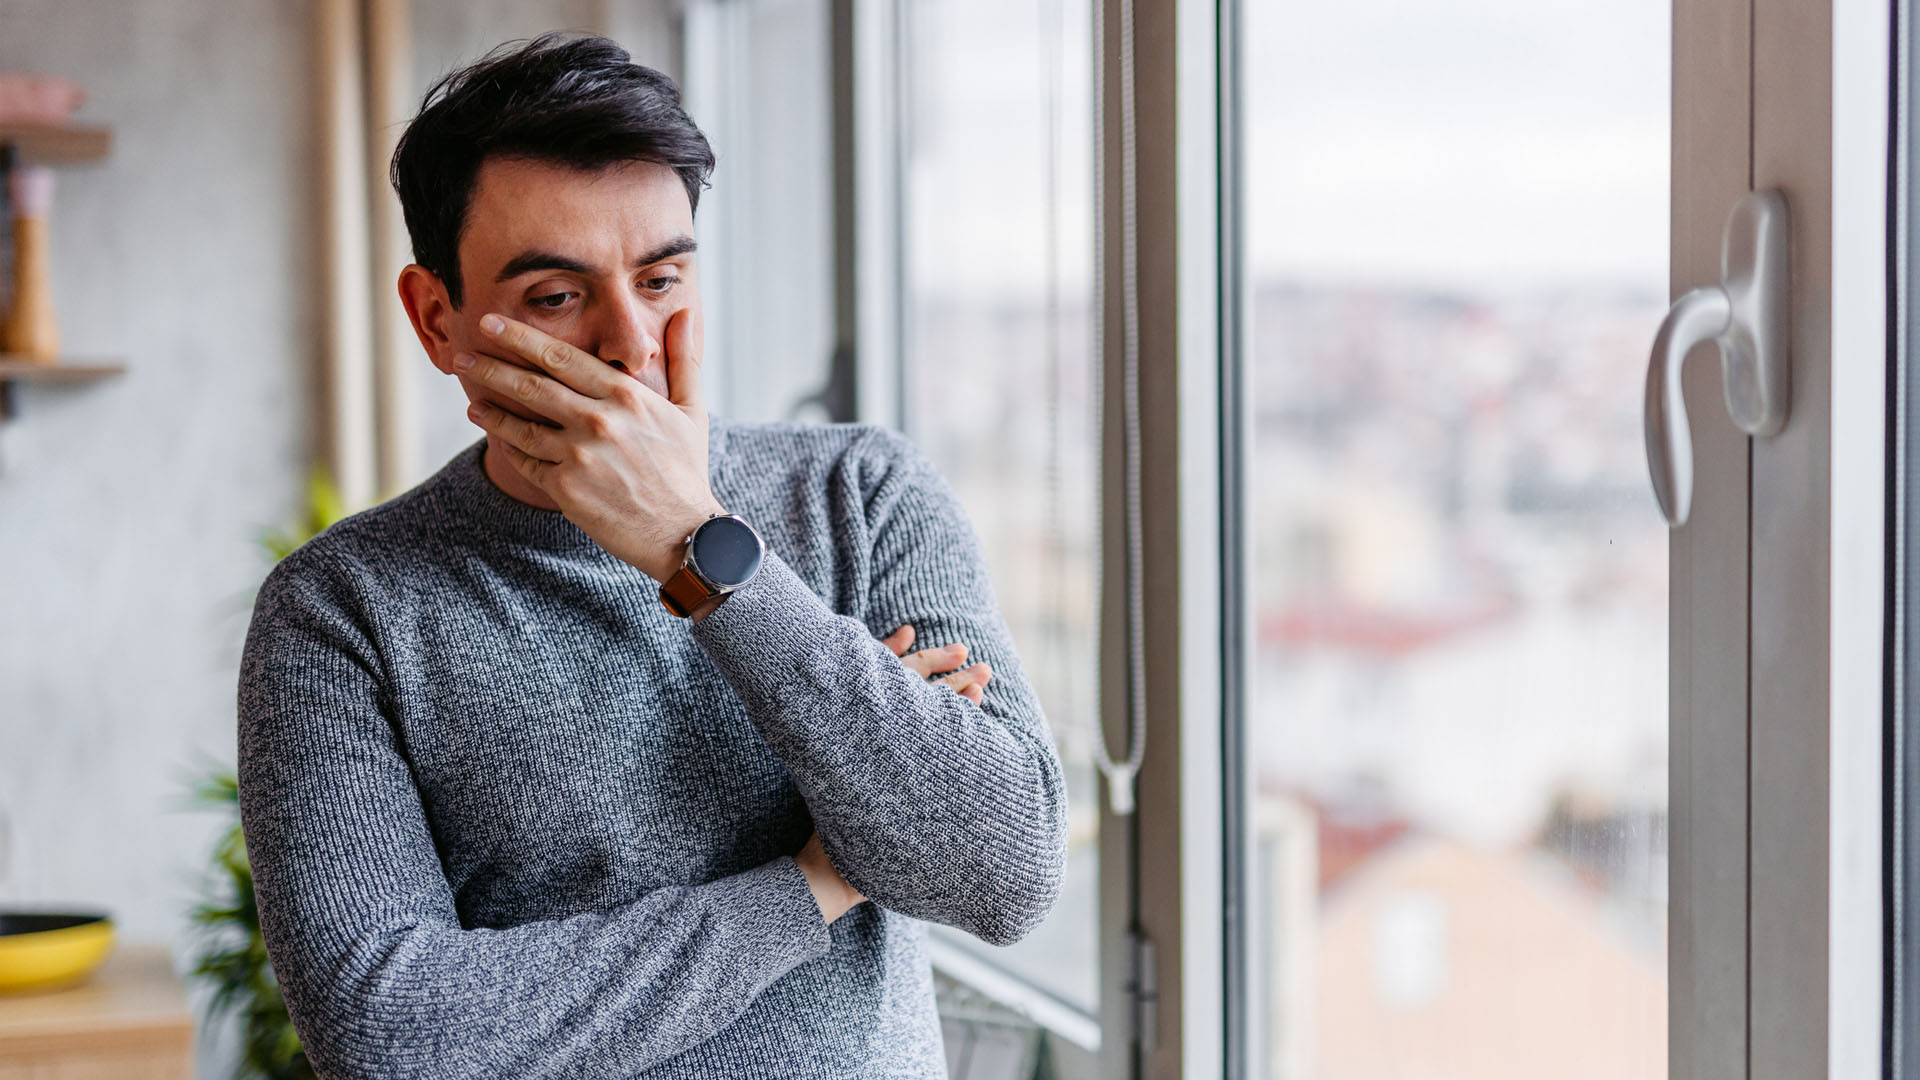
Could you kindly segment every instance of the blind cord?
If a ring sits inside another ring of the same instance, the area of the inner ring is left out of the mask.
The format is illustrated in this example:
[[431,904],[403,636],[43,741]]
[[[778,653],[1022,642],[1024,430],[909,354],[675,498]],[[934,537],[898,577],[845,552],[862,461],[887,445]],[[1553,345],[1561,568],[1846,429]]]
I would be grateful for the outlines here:
[[[1097,723],[1093,742],[1097,767],[1106,779],[1110,806],[1115,815],[1131,815],[1135,806],[1135,784],[1146,743],[1143,554],[1139,385],[1138,255],[1136,221],[1136,129],[1133,1],[1118,0],[1118,49],[1120,126],[1120,196],[1122,363],[1122,428],[1125,480],[1124,503],[1125,537],[1128,748],[1124,760],[1115,761],[1108,750],[1104,727]],[[1096,328],[1105,337],[1105,285],[1096,291]],[[1095,162],[1104,167],[1104,118],[1095,123]],[[1095,232],[1097,248],[1105,226],[1104,211]],[[1096,40],[1104,42],[1104,27],[1096,25]],[[1104,4],[1096,0],[1096,12],[1104,12]],[[1099,266],[1104,279],[1105,262],[1102,254]]]

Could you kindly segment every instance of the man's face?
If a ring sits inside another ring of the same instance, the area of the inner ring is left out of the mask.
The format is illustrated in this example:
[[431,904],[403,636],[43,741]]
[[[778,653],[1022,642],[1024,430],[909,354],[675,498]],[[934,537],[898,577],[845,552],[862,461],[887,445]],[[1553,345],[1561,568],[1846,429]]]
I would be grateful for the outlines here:
[[[697,328],[700,303],[695,267],[691,206],[679,175],[667,165],[630,163],[590,172],[524,159],[489,159],[480,168],[458,251],[464,292],[461,308],[441,310],[442,343],[427,345],[441,369],[456,352],[487,353],[524,366],[533,366],[496,348],[478,329],[479,319],[492,312],[516,319],[626,370],[661,395],[667,395],[665,325],[681,309],[691,309]],[[459,377],[468,396],[523,415],[527,408]]]

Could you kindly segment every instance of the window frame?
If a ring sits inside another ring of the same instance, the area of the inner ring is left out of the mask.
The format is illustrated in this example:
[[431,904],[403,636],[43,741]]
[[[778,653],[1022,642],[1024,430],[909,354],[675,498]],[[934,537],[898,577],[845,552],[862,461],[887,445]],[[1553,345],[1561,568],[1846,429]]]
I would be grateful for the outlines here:
[[1751,664],[1749,765],[1748,1068],[1755,1079],[1821,1074],[1863,1076],[1882,1072],[1884,965],[1882,884],[1889,870],[1880,846],[1884,804],[1881,750],[1886,731],[1885,599],[1888,582],[1884,508],[1888,495],[1886,426],[1889,161],[1893,5],[1882,0],[1838,0],[1812,7],[1784,0],[1752,0],[1751,186],[1784,190],[1792,210],[1792,399],[1786,430],[1751,442]]
[[1920,1022],[1920,1002],[1912,953],[1916,930],[1911,898],[1920,879],[1920,859],[1911,836],[1920,808],[1920,794],[1913,782],[1916,764],[1915,701],[1920,699],[1920,661],[1915,658],[1916,629],[1920,629],[1920,594],[1912,587],[1920,557],[1911,539],[1916,525],[1916,452],[1911,430],[1917,402],[1913,351],[1916,286],[1911,262],[1916,228],[1912,150],[1920,120],[1910,74],[1916,42],[1912,3],[1898,0],[1894,5],[1895,88],[1893,93],[1890,244],[1893,250],[1888,327],[1894,376],[1889,385],[1889,462],[1894,476],[1888,501],[1891,585],[1885,660],[1890,691],[1887,706],[1886,828],[1883,850],[1889,865],[1886,875],[1885,1051],[1887,1076],[1901,1080],[1920,1075],[1920,1040],[1911,1036]]
[[1896,574],[1887,525],[1898,490],[1894,472],[1891,376],[1902,367],[1894,327],[1896,283],[1909,276],[1893,228],[1906,212],[1907,198],[1889,165],[1905,149],[1912,111],[1904,76],[1911,3],[1834,0],[1832,11],[1831,162],[1833,233],[1832,301],[1831,628],[1829,645],[1831,753],[1827,1022],[1829,1074],[1836,1077],[1876,1075],[1888,1064],[1883,1052],[1898,1027],[1889,1007],[1896,936],[1888,928],[1888,885],[1901,870],[1902,859],[1887,854],[1897,815],[1885,765],[1894,719],[1891,709],[1897,674],[1889,630]]
[[[1104,804],[1101,823],[1103,1027],[1132,1035],[1103,1045],[1104,1075],[1203,1076],[1221,1074],[1226,1063],[1225,782],[1222,723],[1231,702],[1223,644],[1230,640],[1222,598],[1246,579],[1222,560],[1227,507],[1222,454],[1226,350],[1222,348],[1223,222],[1221,0],[1100,0],[1099,175],[1101,252],[1104,492],[1123,492],[1122,205],[1121,23],[1130,5],[1133,21],[1136,197],[1131,222],[1137,240],[1138,296],[1175,299],[1139,305],[1140,500],[1146,669],[1146,750],[1138,780],[1135,815],[1120,819]],[[1110,747],[1126,746],[1126,524],[1120,499],[1103,499],[1103,541],[1101,714]],[[1130,991],[1141,966],[1135,929],[1151,949],[1144,966],[1151,1007],[1140,1007]]]

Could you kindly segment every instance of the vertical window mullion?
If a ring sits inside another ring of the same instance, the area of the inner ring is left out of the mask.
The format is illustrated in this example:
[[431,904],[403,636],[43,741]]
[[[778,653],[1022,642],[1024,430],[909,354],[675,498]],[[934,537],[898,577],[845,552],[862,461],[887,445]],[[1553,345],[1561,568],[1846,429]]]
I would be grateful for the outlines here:
[[[1134,908],[1125,919],[1110,909],[1118,894],[1103,894],[1103,958],[1121,968],[1103,973],[1107,1017],[1132,1032],[1134,1051],[1107,1063],[1148,1076],[1215,1075],[1223,1070],[1222,827],[1222,523],[1218,7],[1214,0],[1103,0],[1102,17],[1101,286],[1107,492],[1123,493],[1126,438],[1139,439],[1141,552],[1146,732],[1134,814],[1124,818],[1103,807],[1102,858],[1121,858],[1130,871]],[[1112,669],[1127,664],[1127,517],[1123,504],[1104,513],[1103,644],[1103,718],[1114,758],[1124,756],[1128,683]],[[1152,948],[1151,1008],[1138,1009],[1129,988],[1130,930],[1140,933]],[[1122,127],[1121,19],[1131,7],[1135,129]],[[1123,387],[1128,322],[1138,326],[1138,417],[1126,416]],[[1137,257],[1137,321],[1123,318],[1128,227]],[[1135,168],[1132,206],[1122,200],[1123,141],[1131,136]],[[1136,1017],[1152,1025],[1149,1032],[1132,1031]]]
[[1250,1075],[1249,979],[1247,885],[1249,847],[1247,825],[1250,761],[1246,748],[1252,628],[1246,474],[1247,448],[1251,430],[1250,396],[1247,391],[1244,249],[1240,241],[1245,223],[1242,196],[1243,152],[1241,0],[1220,0],[1217,48],[1219,260],[1220,406],[1220,511],[1222,835],[1222,1027],[1225,1080],[1243,1080]]

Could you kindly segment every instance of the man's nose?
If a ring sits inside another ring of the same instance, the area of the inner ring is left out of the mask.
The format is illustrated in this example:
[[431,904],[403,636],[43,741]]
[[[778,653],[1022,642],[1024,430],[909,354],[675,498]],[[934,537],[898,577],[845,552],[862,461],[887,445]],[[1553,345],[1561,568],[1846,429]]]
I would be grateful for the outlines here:
[[608,363],[618,362],[640,377],[644,383],[665,393],[666,383],[665,360],[661,340],[664,330],[664,320],[637,296],[628,294],[615,297],[602,304],[596,341],[591,351]]

